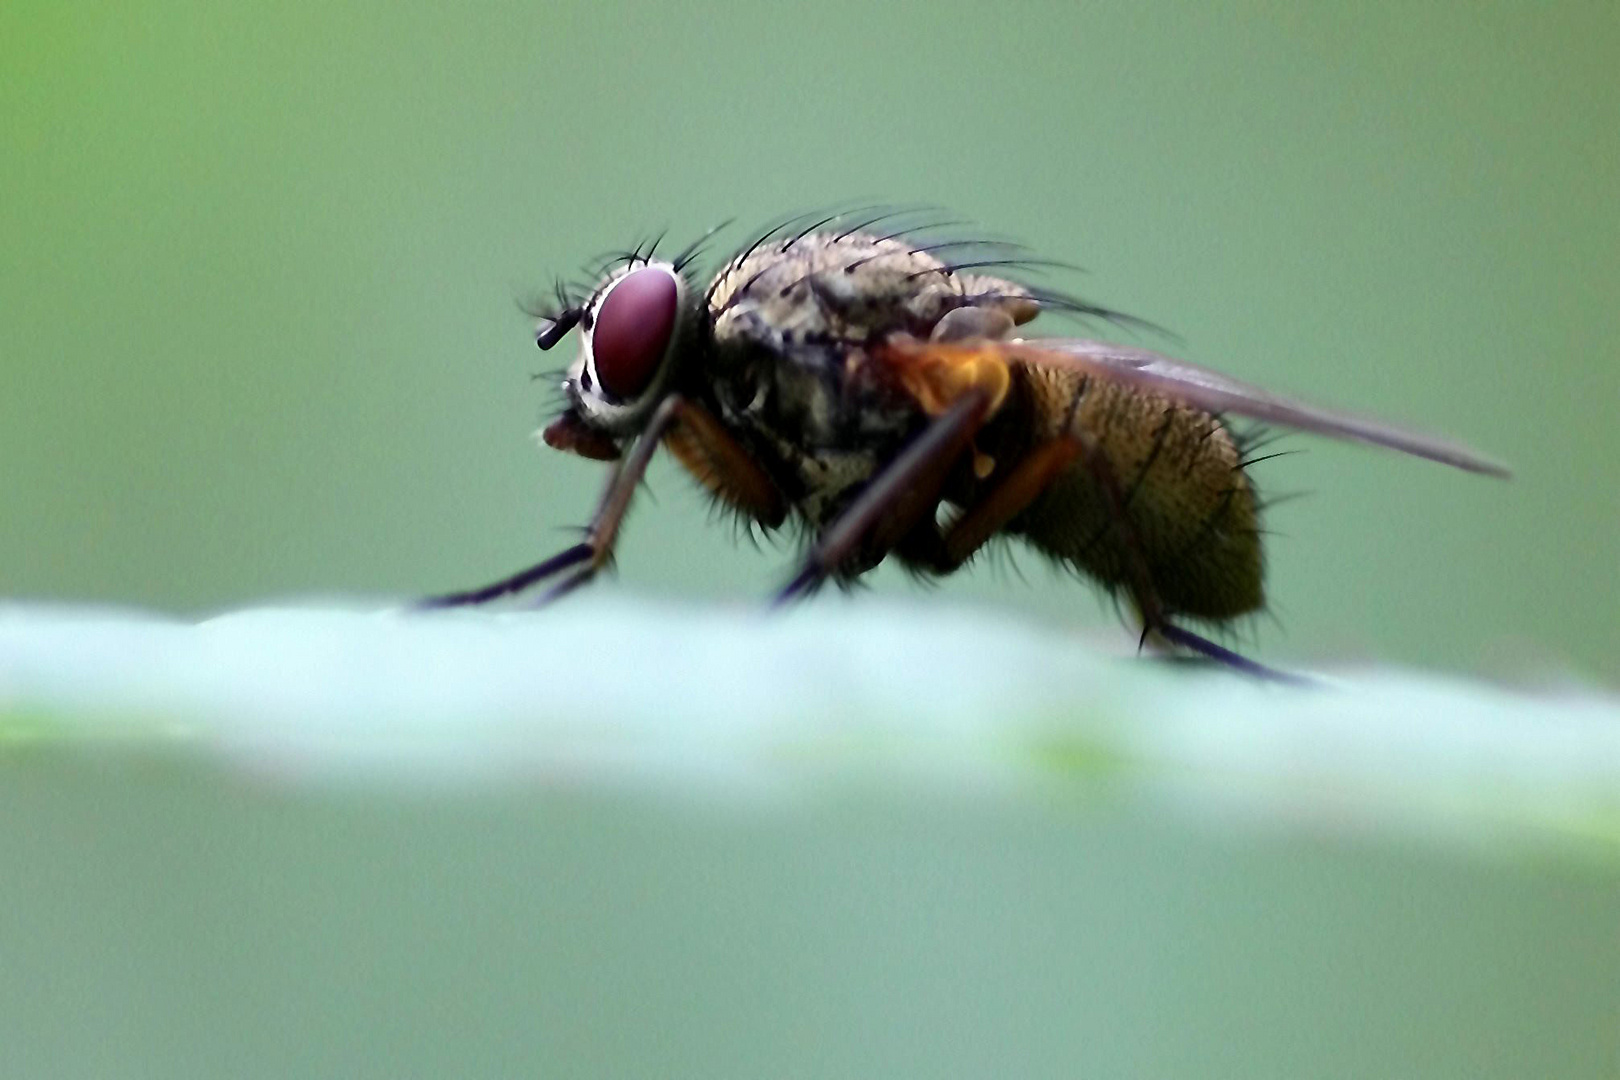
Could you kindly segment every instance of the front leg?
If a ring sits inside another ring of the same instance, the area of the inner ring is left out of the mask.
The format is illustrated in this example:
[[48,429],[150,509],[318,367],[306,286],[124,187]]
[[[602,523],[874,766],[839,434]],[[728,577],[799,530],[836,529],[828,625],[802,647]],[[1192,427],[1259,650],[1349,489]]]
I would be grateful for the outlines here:
[[583,541],[530,567],[485,586],[423,599],[417,606],[429,609],[480,605],[527,590],[532,586],[569,568],[578,568],[546,592],[538,603],[548,603],[587,582],[611,559],[614,542],[633,496],[662,438],[686,415],[699,409],[676,394],[663,399],[629,453],[612,473]]

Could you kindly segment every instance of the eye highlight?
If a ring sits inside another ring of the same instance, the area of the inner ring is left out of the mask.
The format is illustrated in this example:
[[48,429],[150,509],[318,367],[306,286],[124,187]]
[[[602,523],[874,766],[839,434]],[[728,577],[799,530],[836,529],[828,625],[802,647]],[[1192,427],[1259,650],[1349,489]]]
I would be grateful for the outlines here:
[[622,400],[634,399],[650,386],[674,333],[679,307],[679,283],[672,271],[656,264],[632,271],[613,284],[599,306],[591,332],[591,353],[599,382],[608,393]]

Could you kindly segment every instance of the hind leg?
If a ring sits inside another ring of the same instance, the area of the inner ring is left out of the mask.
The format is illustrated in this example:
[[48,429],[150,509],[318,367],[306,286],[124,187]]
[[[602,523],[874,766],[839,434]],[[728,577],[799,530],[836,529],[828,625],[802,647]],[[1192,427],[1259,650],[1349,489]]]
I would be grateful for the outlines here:
[[1278,682],[1309,685],[1311,680],[1265,666],[1178,625],[1171,620],[1154,585],[1144,547],[1127,510],[1127,500],[1108,462],[1089,437],[1071,428],[1065,437],[1075,439],[1080,447],[1080,456],[1107,498],[1125,556],[1129,595],[1143,628],[1141,641],[1178,646],[1255,677]]
[[1250,675],[1279,682],[1306,683],[1305,679],[1271,669],[1175,624],[1168,616],[1153,584],[1144,551],[1126,510],[1125,499],[1106,460],[1086,436],[1074,430],[1072,423],[1063,434],[1029,451],[1004,478],[941,533],[937,528],[919,527],[896,552],[914,567],[941,574],[953,572],[1040,496],[1056,478],[1078,461],[1083,461],[1107,495],[1127,554],[1130,598],[1143,628],[1142,643],[1151,641],[1165,649],[1182,648]]

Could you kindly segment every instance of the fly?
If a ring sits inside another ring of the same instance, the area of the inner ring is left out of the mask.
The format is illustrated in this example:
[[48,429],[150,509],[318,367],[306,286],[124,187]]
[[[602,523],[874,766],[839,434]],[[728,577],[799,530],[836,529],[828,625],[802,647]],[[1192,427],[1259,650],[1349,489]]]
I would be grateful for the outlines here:
[[587,583],[608,563],[623,517],[655,451],[665,446],[713,497],[768,532],[795,522],[810,538],[796,574],[777,596],[780,604],[831,581],[848,583],[890,556],[921,575],[950,575],[995,537],[1016,537],[1128,599],[1148,641],[1186,649],[1253,674],[1277,674],[1182,626],[1183,619],[1221,626],[1265,605],[1259,500],[1229,416],[1381,446],[1477,473],[1506,478],[1508,470],[1462,446],[1364,417],[1304,404],[1157,352],[1088,339],[1022,336],[1020,329],[1045,309],[1121,324],[1147,325],[1120,313],[998,275],[1039,264],[1013,245],[974,240],[927,242],[918,228],[879,229],[889,215],[782,222],[725,261],[705,286],[692,274],[697,244],[668,261],[639,250],[615,257],[587,294],[558,290],[558,305],[538,322],[537,344],[548,350],[577,329],[580,349],[561,382],[566,405],[542,433],[552,448],[615,464],[583,541],[499,582],[425,601],[435,607],[483,604],[552,580],[545,602]]

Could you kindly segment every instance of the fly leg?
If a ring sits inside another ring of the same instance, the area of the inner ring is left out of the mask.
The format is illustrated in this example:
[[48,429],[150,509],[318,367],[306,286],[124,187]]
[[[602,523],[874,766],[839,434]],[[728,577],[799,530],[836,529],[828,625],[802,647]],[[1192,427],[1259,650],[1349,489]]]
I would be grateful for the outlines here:
[[712,420],[703,409],[674,394],[659,404],[644,432],[611,475],[583,541],[539,563],[483,587],[428,598],[419,602],[420,608],[440,608],[480,605],[523,591],[570,568],[574,571],[547,591],[538,603],[549,603],[589,581],[611,558],[615,540],[634,493],[662,439],[678,422],[691,421],[693,426],[712,427]]
[[1070,425],[1064,438],[1074,440],[1084,461],[1107,499],[1120,537],[1130,595],[1143,626],[1142,642],[1154,638],[1187,649],[1252,676],[1278,682],[1311,685],[1311,680],[1267,667],[1171,622],[1153,583],[1144,547],[1128,513],[1126,499],[1108,462],[1088,435]]
[[990,397],[980,389],[964,393],[870,482],[817,539],[798,574],[775,598],[778,605],[814,590],[860,552],[885,553],[894,548],[925,516],[933,513],[952,467],[957,463],[984,422],[989,409]]
[[999,483],[965,511],[942,532],[936,529],[920,530],[908,538],[900,553],[919,567],[940,574],[947,574],[959,568],[980,548],[1031,504],[1082,452],[1080,444],[1073,438],[1061,437],[1050,440],[1027,453]]
[[898,554],[919,568],[942,574],[954,571],[1031,504],[1060,475],[1077,460],[1083,458],[1108,497],[1121,537],[1130,576],[1129,590],[1144,627],[1143,641],[1152,635],[1249,674],[1282,682],[1306,682],[1300,678],[1268,668],[1172,623],[1167,616],[1153,586],[1142,547],[1126,511],[1124,498],[1109,466],[1090,438],[1067,423],[1065,433],[1029,451],[997,485],[992,488],[943,531],[922,528],[907,537]]

